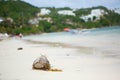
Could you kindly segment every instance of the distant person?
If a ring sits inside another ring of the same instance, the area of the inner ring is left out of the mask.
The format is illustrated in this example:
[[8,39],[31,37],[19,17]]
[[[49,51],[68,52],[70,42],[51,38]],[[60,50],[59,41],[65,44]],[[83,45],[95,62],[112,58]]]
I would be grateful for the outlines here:
[[22,38],[23,37],[22,33],[17,33],[16,36],[16,38]]
[[10,36],[6,33],[4,33],[4,36],[7,38]]
[[23,37],[22,33],[20,33],[19,36],[21,39]]

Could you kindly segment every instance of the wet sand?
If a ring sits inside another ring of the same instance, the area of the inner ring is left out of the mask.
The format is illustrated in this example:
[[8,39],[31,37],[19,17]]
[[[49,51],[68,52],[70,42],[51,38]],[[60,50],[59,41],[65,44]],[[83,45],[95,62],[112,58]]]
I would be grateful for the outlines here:
[[[72,47],[64,46],[62,45],[57,43],[55,44],[35,43],[37,44],[33,43],[27,42],[23,40],[15,39],[8,39],[10,40],[6,40],[0,41],[0,80],[74,80],[72,79],[81,80],[120,80],[120,75],[119,77],[120,71],[120,59],[118,58],[111,57],[107,57],[102,54],[102,52],[96,51],[94,51],[94,49],[85,48],[87,49],[81,48]],[[32,66],[33,62],[36,58],[40,57],[41,53],[42,55],[46,55],[51,64],[52,68],[56,68],[64,70],[61,72],[42,71],[40,70],[32,70]],[[17,50],[17,48],[23,47],[23,50]]]

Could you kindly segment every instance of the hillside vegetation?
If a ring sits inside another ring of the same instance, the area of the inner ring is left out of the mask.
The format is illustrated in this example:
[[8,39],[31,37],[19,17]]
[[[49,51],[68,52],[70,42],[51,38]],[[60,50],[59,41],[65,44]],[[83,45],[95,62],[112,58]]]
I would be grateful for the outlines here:
[[[38,15],[36,14],[40,13],[40,9],[43,9],[41,8],[35,7],[30,4],[27,3],[19,0],[16,1],[12,0],[4,1],[6,0],[1,0],[0,3],[0,19],[4,20],[0,22],[0,33],[5,33],[3,32],[11,33],[15,34],[15,33],[32,34],[46,32],[54,32],[61,31],[66,27],[72,28],[75,29],[92,28],[103,27],[107,26],[120,25],[120,14],[118,14],[113,11],[106,8],[102,6],[95,7],[89,8],[85,8],[73,10],[70,8],[69,7],[61,8],[48,7],[45,9],[49,9],[51,12],[49,14],[43,15]],[[94,20],[97,18],[95,17],[93,18],[93,22],[90,18],[87,22],[79,17],[90,14],[93,9],[101,9],[108,13],[103,15],[102,15],[99,20]],[[67,15],[61,15],[57,12],[61,10],[70,10],[74,12],[75,14],[75,16]],[[36,23],[32,24],[31,24],[28,22],[32,19],[37,20]],[[47,21],[49,17],[50,21]],[[42,19],[43,20],[38,20],[38,19]]]

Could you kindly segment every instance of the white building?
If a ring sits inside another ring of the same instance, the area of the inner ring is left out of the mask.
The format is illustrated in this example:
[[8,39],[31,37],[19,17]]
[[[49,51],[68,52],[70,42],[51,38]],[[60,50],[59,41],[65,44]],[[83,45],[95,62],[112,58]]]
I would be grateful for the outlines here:
[[99,9],[95,9],[91,11],[91,15],[98,16],[102,16],[100,15],[106,14],[104,10]]
[[1,19],[0,17],[0,24],[3,20],[2,17]]
[[29,20],[28,23],[34,25],[38,25],[39,23],[39,21],[46,21],[50,23],[52,23],[53,22],[51,18],[49,17],[44,18],[40,17],[36,18],[34,18]]
[[116,8],[118,9],[114,9],[114,12],[120,14],[120,8]]
[[27,22],[30,24],[34,24],[35,25],[39,24],[39,20],[36,18],[32,19],[31,19]]
[[43,8],[42,10],[41,8],[40,14],[42,15],[46,15],[50,13],[51,11],[48,9]]
[[39,13],[36,14],[38,17],[42,15],[46,15],[50,13],[52,11],[48,10],[50,9],[42,8]]
[[91,14],[85,16],[79,17],[84,20],[85,20],[86,23],[90,18],[92,22],[93,20],[94,15],[95,16],[97,21],[98,20],[99,20],[102,15],[103,17],[103,15],[108,13],[103,10],[99,9],[95,9],[91,11]]
[[58,14],[62,15],[66,15],[75,16],[75,13],[71,10],[62,10],[58,11]]
[[12,23],[13,23],[13,19],[11,17],[7,17],[9,18],[6,18],[6,20]]

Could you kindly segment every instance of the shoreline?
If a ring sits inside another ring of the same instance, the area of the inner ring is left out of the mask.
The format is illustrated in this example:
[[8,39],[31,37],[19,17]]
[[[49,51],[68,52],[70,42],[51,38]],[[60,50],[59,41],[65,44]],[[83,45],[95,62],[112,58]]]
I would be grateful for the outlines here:
[[[101,54],[85,54],[84,51],[78,50],[77,48],[71,47],[65,47],[57,44],[58,45],[54,46],[55,44],[48,44],[42,43],[44,44],[38,43],[40,44],[36,43],[37,44],[27,42],[23,40],[17,39],[10,39],[8,40],[4,40],[0,42],[0,80],[40,80],[38,79],[45,80],[71,80],[75,79],[82,80],[119,80],[120,78],[119,76],[120,72],[119,68],[120,66],[119,62],[120,63],[119,59],[113,58],[109,58],[98,56]],[[41,53],[42,55],[46,55],[51,64],[52,68],[57,68],[62,70],[62,72],[54,72],[46,71],[32,70],[32,65],[34,60],[38,57],[40,57]],[[22,49],[24,50],[18,50],[16,49],[20,47],[24,48]],[[86,51],[89,52],[89,51],[90,50]]]

